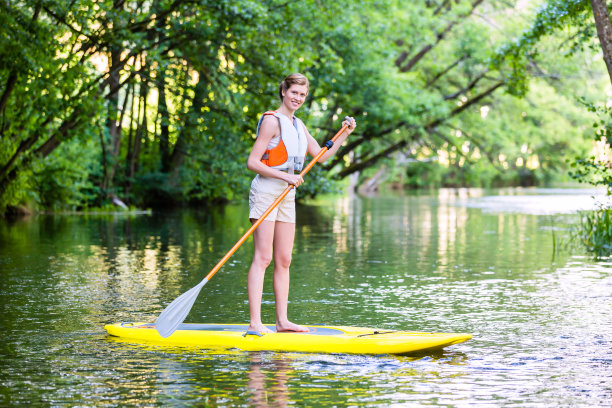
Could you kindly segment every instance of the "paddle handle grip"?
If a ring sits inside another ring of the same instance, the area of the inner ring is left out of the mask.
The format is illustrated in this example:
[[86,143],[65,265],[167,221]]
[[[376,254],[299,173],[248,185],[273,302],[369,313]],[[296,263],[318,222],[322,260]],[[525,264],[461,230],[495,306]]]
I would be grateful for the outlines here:
[[[212,269],[204,279],[204,280],[209,281],[212,277],[246,240],[252,233],[265,219],[270,213],[286,196],[295,185],[289,185],[283,192],[271,205],[264,213],[245,233],[238,241]],[[299,175],[303,177],[317,162],[323,154],[325,154],[342,133],[348,128],[345,124],[331,139],[331,145],[328,141],[324,147],[320,151],[308,164]]]

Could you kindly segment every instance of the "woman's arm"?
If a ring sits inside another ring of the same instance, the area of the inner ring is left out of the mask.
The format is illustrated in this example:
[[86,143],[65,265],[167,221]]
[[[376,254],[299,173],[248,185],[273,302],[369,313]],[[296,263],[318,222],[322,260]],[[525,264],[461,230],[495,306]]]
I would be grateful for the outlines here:
[[[333,146],[324,153],[319,160],[319,162],[324,162],[335,154],[339,148],[350,134],[352,133],[356,126],[356,121],[352,118],[346,119],[342,122],[343,127],[345,124],[348,128],[342,133],[334,143]],[[307,135],[308,141],[308,153],[315,157],[322,149],[315,139],[311,136],[307,129],[304,127]]]
[[298,186],[303,183],[303,179],[297,174],[291,174],[269,167],[260,160],[265,153],[272,138],[280,134],[280,126],[277,118],[273,116],[265,116],[260,126],[259,133],[247,160],[247,168],[252,171],[266,177],[270,177],[280,179],[290,184]]

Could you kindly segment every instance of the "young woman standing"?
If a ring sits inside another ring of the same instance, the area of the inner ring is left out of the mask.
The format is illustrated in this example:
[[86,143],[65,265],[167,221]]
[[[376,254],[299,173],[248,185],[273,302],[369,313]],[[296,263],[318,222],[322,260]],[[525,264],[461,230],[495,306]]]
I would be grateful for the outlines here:
[[[249,197],[249,217],[252,223],[257,221],[289,184],[299,187],[304,181],[299,174],[303,166],[306,153],[314,157],[322,149],[303,124],[294,114],[303,104],[308,93],[309,85],[308,80],[304,75],[296,73],[288,76],[281,82],[279,92],[281,104],[277,110],[266,112],[262,117],[258,126],[256,140],[247,161],[247,168],[257,174],[252,182]],[[287,310],[289,287],[289,274],[295,231],[295,187],[268,216],[253,233],[254,241],[254,254],[247,281],[250,316],[249,331],[264,333],[272,332],[261,321],[261,304],[265,270],[274,259],[273,283],[276,305],[276,330],[303,332],[309,329],[288,321]],[[339,147],[355,128],[357,122],[348,116],[342,124],[348,127],[328,151],[318,161],[323,162],[335,154]]]

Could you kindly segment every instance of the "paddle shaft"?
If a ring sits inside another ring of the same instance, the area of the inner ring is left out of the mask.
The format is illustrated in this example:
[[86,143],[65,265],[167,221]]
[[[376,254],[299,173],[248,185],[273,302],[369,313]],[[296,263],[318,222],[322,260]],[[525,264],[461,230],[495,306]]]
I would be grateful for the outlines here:
[[[253,232],[265,219],[274,208],[281,202],[294,186],[295,185],[289,185],[264,213],[247,231],[214,267],[204,279],[205,282],[209,281],[222,266],[235,252],[246,240]],[[300,174],[302,177],[313,167],[323,154],[325,154],[337,139],[347,128],[346,124],[331,138],[331,144],[327,143],[321,150],[308,164],[302,171]]]

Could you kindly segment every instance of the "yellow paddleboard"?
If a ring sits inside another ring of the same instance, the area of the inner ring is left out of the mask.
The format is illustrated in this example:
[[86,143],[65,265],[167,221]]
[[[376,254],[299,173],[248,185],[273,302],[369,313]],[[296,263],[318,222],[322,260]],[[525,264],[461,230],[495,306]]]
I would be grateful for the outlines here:
[[[168,338],[162,338],[156,330],[154,324],[142,323],[118,323],[106,325],[105,328],[109,335],[128,340],[165,345],[187,345],[210,349],[227,349],[234,348],[247,351],[275,351],[327,353],[376,354],[409,354],[440,349],[444,347],[463,342],[472,338],[472,334],[460,333],[431,333],[400,331],[355,327],[337,326],[306,326],[310,331],[306,333],[286,332],[262,334],[246,334],[247,326],[238,324],[202,324],[184,323]],[[267,326],[273,331],[275,326]]]

